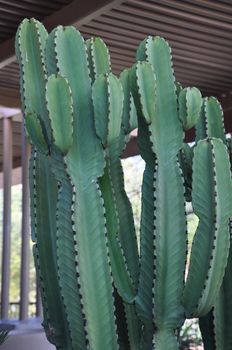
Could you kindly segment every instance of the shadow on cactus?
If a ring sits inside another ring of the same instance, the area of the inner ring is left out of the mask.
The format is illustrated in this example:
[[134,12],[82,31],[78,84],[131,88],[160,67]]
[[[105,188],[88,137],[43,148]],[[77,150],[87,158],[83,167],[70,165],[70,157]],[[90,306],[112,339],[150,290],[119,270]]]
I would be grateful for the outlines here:
[[[230,242],[229,219],[232,213],[232,187],[228,147],[220,132],[206,133],[209,123],[204,124],[201,119],[205,104],[198,88],[183,88],[175,81],[170,47],[164,39],[159,37],[145,39],[138,48],[135,65],[121,73],[119,78],[112,73],[108,49],[100,37],[85,41],[75,28],[59,26],[48,34],[42,24],[34,19],[25,19],[19,27],[16,37],[16,53],[20,68],[20,81],[23,111],[26,131],[32,146],[30,166],[31,221],[34,258],[43,302],[43,325],[48,339],[58,349],[69,350],[86,350],[124,349],[143,350],[173,350],[179,348],[179,332],[186,318],[201,318],[208,314],[216,304],[222,285],[228,259]],[[128,140],[130,132],[138,127],[138,146],[146,165],[143,178],[140,241],[140,253],[138,249],[131,205],[124,188],[123,173],[120,158]],[[186,201],[191,201],[199,222],[193,241],[189,267],[186,280],[187,235]],[[195,125],[197,129],[197,141],[192,148],[184,142],[184,133]],[[215,106],[207,105],[206,114],[210,116],[215,113]]]

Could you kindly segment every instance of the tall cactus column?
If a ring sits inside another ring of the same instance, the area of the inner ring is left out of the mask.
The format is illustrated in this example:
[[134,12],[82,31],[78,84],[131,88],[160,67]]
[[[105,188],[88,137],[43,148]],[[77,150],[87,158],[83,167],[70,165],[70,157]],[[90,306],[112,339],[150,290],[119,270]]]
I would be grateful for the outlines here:
[[122,322],[123,310],[119,311],[118,309],[120,297],[116,299],[116,316],[118,324],[120,347],[128,349],[128,339],[132,349],[137,349],[140,342],[141,325],[135,311],[135,305],[127,303],[133,301],[135,296],[135,290],[137,287],[139,265],[138,251],[132,209],[124,188],[123,173],[120,157],[127,142],[130,131],[137,127],[137,118],[133,101],[129,88],[129,71],[125,70],[120,76],[120,82],[112,75],[109,52],[103,41],[99,38],[92,38],[86,42],[91,75],[93,86],[94,117],[96,130],[105,150],[106,164],[103,175],[100,179],[100,188],[103,194],[106,212],[107,234],[109,242],[109,247],[110,257],[114,282],[116,289],[115,293],[119,293],[124,301],[123,306],[126,316],[126,324],[124,324],[124,330],[120,331],[123,326]]
[[[112,282],[110,272],[104,213],[104,205],[97,179],[102,175],[105,163],[103,149],[100,142],[95,133],[93,115],[91,84],[88,67],[85,45],[83,39],[76,29],[71,27],[64,28],[59,27],[51,34],[47,49],[51,56],[48,62],[48,73],[54,73],[58,72],[68,79],[72,91],[74,111],[73,124],[73,143],[66,157],[67,168],[76,191],[73,216],[76,234],[77,250],[78,254],[77,258],[80,275],[80,287],[86,320],[86,326],[90,348],[95,349],[109,348],[118,349],[114,313],[114,309],[112,293]],[[54,70],[54,65],[49,63],[55,61],[57,65]]]
[[[231,237],[230,238],[230,247],[229,256],[225,273],[221,287],[213,306],[212,310],[206,315],[199,320],[201,330],[205,349],[208,350],[229,350],[232,346],[232,333],[231,312],[232,308],[231,297],[231,290],[232,286],[231,277],[232,260]],[[206,137],[219,137],[228,148],[229,154],[231,154],[231,148],[230,146],[231,140],[226,140],[225,133],[223,115],[222,109],[218,101],[214,97],[204,98],[204,106],[202,110],[201,118],[196,127],[197,135],[198,139]]]
[[[149,233],[153,242],[154,249],[151,263],[154,269],[152,291],[152,317],[154,325],[153,345],[155,349],[178,349],[178,343],[175,332],[182,325],[184,318],[184,311],[181,301],[183,286],[187,245],[186,244],[186,228],[185,205],[183,179],[177,157],[183,143],[183,132],[177,111],[177,101],[169,45],[160,37],[153,38],[149,37],[141,46],[138,51],[138,58],[147,58],[152,63],[138,63],[135,69],[133,82],[137,87],[133,88],[137,102],[139,106],[138,115],[142,114],[149,126],[152,149],[157,159],[157,166],[152,178],[153,184],[153,225]],[[146,285],[140,283],[137,300],[138,307],[144,313],[142,300]],[[146,253],[141,258],[141,267],[146,257]],[[141,235],[145,234],[142,227]]]
[[[21,87],[22,105],[24,109],[24,115],[33,116],[39,116],[40,120],[33,118],[32,120],[34,124],[32,135],[38,140],[37,147],[33,147],[30,165],[31,212],[32,224],[32,239],[34,243],[33,249],[36,268],[39,279],[44,311],[44,319],[43,324],[49,341],[56,345],[57,349],[69,349],[70,345],[70,339],[62,301],[59,291],[58,270],[56,256],[56,216],[57,182],[51,170],[51,165],[46,157],[49,150],[47,143],[51,140],[51,130],[46,107],[45,92],[45,88],[47,77],[45,66],[44,48],[47,37],[47,33],[44,27],[36,20],[24,20],[18,30],[16,38],[16,52],[20,67],[21,77]],[[43,140],[43,132],[41,128],[41,122],[46,125],[47,135],[47,141]]]
[[[199,317],[207,313],[212,307],[220,287],[227,262],[229,246],[229,236],[228,221],[232,211],[231,178],[227,149],[219,139],[209,139],[199,142],[194,151],[193,164],[193,183],[192,194],[194,211],[200,220],[194,239],[187,282],[184,286],[184,275],[186,254],[186,215],[185,210],[184,187],[178,156],[183,144],[183,129],[187,129],[195,124],[200,111],[201,97],[197,89],[182,90],[179,95],[178,107],[170,55],[170,50],[166,42],[160,38],[149,38],[140,44],[137,55],[137,59],[145,59],[149,62],[138,62],[131,72],[133,92],[139,117],[140,139],[140,145],[144,158],[147,162],[150,175],[146,171],[144,175],[146,179],[143,196],[143,208],[141,226],[141,267],[138,294],[136,298],[138,312],[144,324],[144,348],[151,349],[151,336],[153,332],[153,343],[154,349],[178,349],[178,344],[175,333],[186,317]],[[152,144],[150,146],[155,156],[151,157],[147,140],[148,134]],[[153,221],[142,220],[148,211],[151,218],[153,213]],[[147,187],[154,193],[152,198],[151,193],[144,194]],[[149,269],[145,269],[148,257],[149,261]]]

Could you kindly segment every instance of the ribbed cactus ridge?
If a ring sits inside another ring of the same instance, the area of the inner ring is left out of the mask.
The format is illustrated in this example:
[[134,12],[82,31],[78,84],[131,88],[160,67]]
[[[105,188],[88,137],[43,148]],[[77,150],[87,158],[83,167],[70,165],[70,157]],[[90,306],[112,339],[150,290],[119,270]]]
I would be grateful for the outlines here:
[[[214,333],[213,339],[215,343],[214,349],[218,350],[220,349],[227,350],[231,349],[232,345],[232,335],[231,312],[232,308],[231,293],[232,283],[231,279],[232,257],[232,252],[230,247],[229,259],[228,257],[227,265],[221,288],[215,301],[214,306],[211,312],[212,316],[212,321],[210,325],[210,329],[213,329]],[[205,328],[201,324],[201,329],[204,340],[205,337]],[[208,349],[212,350],[212,347]]]
[[113,276],[115,285],[119,293],[126,302],[132,303],[135,297],[135,289],[127,267],[123,252],[120,243],[118,235],[119,231],[119,223],[114,189],[112,182],[110,164],[110,160],[108,148],[117,141],[120,135],[122,119],[123,97],[122,87],[120,81],[111,73],[108,75],[99,75],[94,82],[92,90],[96,131],[106,149],[106,164],[103,177],[100,180],[100,185],[106,209],[106,218],[107,232],[109,244],[109,250]]
[[46,86],[46,95],[47,109],[49,114],[52,133],[54,144],[60,151],[64,155],[68,153],[73,141],[73,106],[71,92],[70,88],[67,82],[63,77],[56,75],[51,75],[48,79]]
[[178,97],[179,107],[179,116],[183,125],[184,130],[186,130],[190,129],[196,124],[198,119],[200,116],[200,112],[202,104],[202,99],[200,91],[196,88],[195,87],[191,88],[185,88],[181,90]]
[[[106,167],[103,175],[100,180],[100,186],[104,199],[106,212],[107,234],[109,241],[109,248],[113,277],[115,285],[119,294],[124,296],[124,301],[132,301],[135,296],[135,287],[137,283],[138,265],[138,250],[136,242],[135,231],[131,206],[124,189],[123,175],[121,163],[119,158],[125,146],[127,137],[126,135],[133,127],[136,118],[135,109],[132,108],[132,96],[125,95],[125,89],[129,86],[124,84],[125,80],[120,79],[123,88],[124,98],[123,98],[120,84],[117,80],[110,72],[110,59],[108,49],[102,40],[98,38],[86,41],[88,55],[89,59],[91,76],[93,85],[93,99],[95,110],[95,122],[96,132],[100,131],[99,136],[103,132],[97,129],[99,125],[103,125],[101,119],[104,118],[106,123],[104,128],[105,132],[106,150]],[[129,341],[132,348],[138,346],[140,337],[140,325],[136,314],[134,305],[130,305],[124,302],[124,306],[126,318]],[[104,114],[102,111],[102,106],[103,95],[100,95],[96,86],[100,84],[106,89]],[[119,338],[120,346],[127,346],[127,340],[119,334]],[[120,310],[118,310],[118,302],[119,298],[116,298],[116,309],[115,313],[116,317],[120,317]],[[111,88],[113,82],[116,90]],[[130,113],[126,114],[125,107]],[[104,144],[104,138],[100,137],[100,138]],[[124,123],[129,126],[125,129]],[[118,319],[118,325],[122,321]],[[119,101],[123,99],[123,104]],[[115,122],[117,126],[115,129]]]
[[210,98],[205,98],[204,109],[205,107],[205,117],[206,129],[207,137],[214,137],[219,138],[225,143],[226,143],[226,139],[224,126],[224,122],[222,108],[218,100],[214,97],[208,97]]
[[109,146],[119,137],[121,129],[122,120],[123,98],[123,92],[121,84],[118,78],[111,73],[105,75],[99,75],[96,79],[93,85],[92,90],[93,101],[94,109],[94,116],[96,131],[104,146],[109,145]]
[[[221,140],[213,139],[199,141],[194,151],[193,166],[193,185],[192,200],[194,213],[199,217],[199,223],[194,238],[191,254],[189,270],[183,297],[186,313],[188,317],[198,317],[207,314],[212,307],[219,290],[224,274],[229,251],[229,228],[228,224],[232,209],[232,196],[231,179],[229,159],[226,147]],[[201,274],[196,272],[201,268]]]
[[[74,212],[73,216],[76,235],[78,258],[78,265],[80,273],[79,280],[86,320],[87,337],[91,347],[98,349],[109,346],[113,349],[118,349],[115,322],[112,289],[112,284],[108,254],[108,247],[106,235],[101,233],[106,231],[104,214],[105,210],[97,179],[103,173],[104,165],[104,153],[100,142],[95,133],[93,113],[91,85],[85,44],[79,32],[73,27],[62,28],[58,27],[54,37],[55,52],[58,72],[68,79],[72,91],[74,116],[73,121],[73,144],[65,159],[68,172],[74,185],[78,190],[75,195]],[[89,218],[88,209],[91,213],[91,221]],[[93,326],[98,323],[98,330]],[[74,77],[79,76],[78,82]],[[93,298],[93,289],[96,293]],[[100,316],[104,313],[104,319]]]
[[106,74],[110,72],[111,70],[111,66],[108,48],[107,47],[104,42],[101,38],[93,38],[86,40],[86,44],[88,57],[90,73],[92,80],[93,83],[97,77],[101,74]]
[[[151,250],[153,257],[151,263],[153,267],[152,278],[152,290],[148,291],[152,294],[152,316],[149,309],[147,316],[145,309],[143,317],[147,317],[149,321],[147,328],[152,329],[151,318],[156,327],[154,338],[157,349],[162,349],[164,344],[161,335],[163,331],[171,340],[170,346],[178,349],[177,340],[174,334],[175,330],[181,326],[184,319],[184,310],[181,302],[181,298],[184,282],[184,276],[186,253],[186,229],[184,189],[180,167],[177,160],[177,156],[182,146],[183,138],[183,132],[177,110],[177,99],[175,91],[175,82],[173,74],[170,49],[167,43],[161,38],[148,37],[144,46],[143,42],[144,54],[140,46],[137,58],[146,57],[147,62],[138,62],[132,74],[132,84],[135,98],[139,98],[139,107],[137,111],[139,117],[143,117],[149,125],[150,137],[153,152],[157,158],[157,168],[153,163],[153,176],[150,176],[150,182],[149,187],[152,194],[148,209],[151,213],[152,223],[149,230],[150,240],[154,244],[147,247],[147,254]],[[140,283],[137,300],[138,308],[142,309],[144,304],[143,300],[147,285]],[[142,260],[147,258],[145,251],[141,256],[141,266],[146,263]],[[164,93],[170,102],[168,105],[162,97]],[[141,228],[141,236],[149,233]],[[176,251],[178,245],[178,254],[172,253]],[[151,281],[148,281],[151,289]]]
[[[231,228],[228,224],[232,213],[231,140],[226,140],[221,107],[216,98],[202,98],[198,88],[184,88],[175,80],[170,47],[164,39],[159,37],[148,37],[139,45],[136,56],[137,63],[122,72],[118,78],[112,73],[108,48],[100,38],[92,38],[85,41],[75,28],[58,26],[49,35],[41,22],[25,19],[20,25],[16,35],[16,53],[20,70],[20,86],[26,133],[32,145],[29,174],[30,184],[33,251],[44,311],[43,324],[48,340],[60,350],[129,350],[177,350],[179,346],[177,335],[186,317],[200,317],[200,324],[206,349],[229,350],[232,344],[230,315],[231,311],[231,261],[230,242]],[[120,158],[132,131],[138,126],[138,145],[145,164],[142,188],[142,206],[140,236],[140,260],[138,250],[132,208],[124,188],[123,172]],[[194,213],[198,216],[199,222],[192,245],[189,270],[185,283],[187,247],[186,201],[192,201]],[[196,126],[196,142],[194,148],[184,143],[184,131]]]
[[[126,139],[125,132],[129,134],[129,130],[125,130],[120,121],[120,134],[115,141],[107,144],[107,166],[100,181],[100,187],[103,193],[103,198],[105,192],[105,203],[108,234],[111,238],[111,244],[109,241],[109,249],[111,253],[111,262],[113,258],[112,270],[115,283],[120,294],[125,296],[125,298],[128,302],[128,295],[125,294],[125,288],[122,288],[126,281],[130,291],[130,300],[134,299],[134,289],[135,277],[138,272],[138,251],[136,241],[135,232],[131,207],[124,188],[123,175],[121,163],[119,157],[125,147]],[[92,82],[93,84],[99,75],[109,75],[107,81],[114,76],[110,74],[110,59],[108,49],[102,40],[93,38],[86,41],[87,49],[89,59]],[[140,327],[134,306],[124,303],[129,339],[132,348],[137,348],[140,336]],[[129,124],[128,116],[125,112],[125,107],[127,104],[125,97],[125,86],[123,85],[124,89],[123,110],[123,117],[125,122]],[[108,113],[108,108],[106,107],[105,113],[106,125],[108,125],[109,118],[113,119],[114,117]],[[116,309],[115,313],[116,317],[120,316],[120,310],[118,310],[118,300],[116,297]],[[95,119],[95,123],[101,122],[102,114],[98,117],[96,112]],[[123,333],[124,339],[119,338],[120,346],[127,342]],[[122,277],[118,274],[120,265],[122,268]],[[112,203],[108,200],[106,203],[109,194],[111,193]],[[94,105],[100,107],[97,97]],[[121,112],[117,114],[120,116],[118,120],[121,121]],[[116,253],[118,254],[119,260],[117,264]],[[120,102],[116,109],[121,109]],[[126,270],[123,266],[122,263],[126,263]],[[112,96],[112,89],[108,91]],[[107,93],[105,96],[107,104]],[[135,116],[131,112],[130,116]],[[109,131],[105,130],[106,134]],[[119,324],[122,321],[118,320]],[[133,291],[133,298],[131,293]]]
[[[66,349],[70,347],[70,338],[63,305],[59,291],[58,275],[56,257],[56,224],[55,215],[56,211],[57,183],[51,171],[51,166],[42,153],[33,151],[32,156],[30,179],[31,196],[32,200],[34,219],[32,222],[34,226],[32,231],[35,244],[33,251],[36,265],[40,282],[44,311],[44,326],[48,339],[59,348]],[[43,145],[46,149],[45,142],[51,142],[51,130],[46,107],[45,92],[45,88],[47,77],[44,62],[44,54],[45,42],[47,38],[47,33],[44,27],[38,21],[25,19],[20,25],[16,37],[16,50],[20,64],[21,78],[21,90],[24,109],[24,115],[28,115],[27,120],[34,115],[37,121],[35,122],[37,126],[41,126],[40,130],[40,134]],[[30,137],[32,139],[33,132],[31,128]],[[43,238],[46,232],[46,240]],[[46,134],[41,132],[46,130]],[[43,210],[46,211],[42,216]]]
[[[67,81],[62,77],[58,75],[51,75],[48,79],[46,90],[46,98],[50,121],[53,128],[52,133],[54,140],[53,151],[51,160],[53,172],[59,184],[56,216],[57,238],[56,247],[57,245],[57,258],[59,281],[62,299],[64,304],[68,324],[71,337],[72,346],[76,349],[85,349],[87,342],[85,331],[85,317],[79,287],[79,274],[75,233],[77,232],[73,228],[72,217],[71,213],[73,209],[75,190],[70,182],[62,156],[63,153],[67,153],[71,144],[72,136],[72,126],[70,124],[69,133],[61,134],[58,127],[63,120],[70,123],[72,120],[73,113],[71,93]],[[62,106],[60,100],[60,92],[63,86],[64,94],[62,97]],[[54,131],[58,130],[57,135]],[[57,146],[60,152],[56,150]]]
[[124,129],[126,134],[128,134],[132,131],[138,127],[137,115],[133,97],[132,94],[130,84],[130,71],[129,69],[125,69],[120,75],[120,79],[122,86],[124,95],[123,104],[122,124],[123,128]]
[[[215,300],[212,310],[206,315],[199,320],[201,332],[202,332],[203,342],[206,350],[217,350],[221,349],[228,350],[232,347],[232,340],[231,333],[232,329],[231,322],[231,306],[232,308],[231,299],[231,269],[232,263],[231,245],[230,247],[229,256],[222,284],[219,292]],[[226,141],[224,125],[223,114],[221,106],[217,99],[213,97],[204,98],[204,114],[200,117],[202,118],[197,126],[198,130],[204,122],[207,136],[220,138],[228,148],[229,154],[230,156],[230,141]],[[230,168],[231,166],[231,157],[230,159]]]
[[28,113],[25,117],[25,126],[26,132],[31,142],[35,147],[38,151],[46,155],[49,151],[49,147],[46,140],[43,128],[41,121],[36,113]]

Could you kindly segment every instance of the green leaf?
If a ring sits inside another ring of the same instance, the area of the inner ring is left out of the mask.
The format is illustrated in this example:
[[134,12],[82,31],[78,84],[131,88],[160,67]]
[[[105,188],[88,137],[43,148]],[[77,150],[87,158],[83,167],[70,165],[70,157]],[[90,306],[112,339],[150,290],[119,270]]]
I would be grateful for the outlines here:
[[48,80],[46,87],[46,94],[47,106],[51,123],[52,131],[55,144],[63,154],[67,154],[72,145],[73,139],[73,106],[71,92],[69,85],[66,79],[59,75],[51,75]]
[[44,154],[48,154],[49,150],[44,134],[40,119],[39,118],[36,114],[37,113],[30,113],[25,116],[25,125],[26,131],[32,143],[38,151],[39,151]]

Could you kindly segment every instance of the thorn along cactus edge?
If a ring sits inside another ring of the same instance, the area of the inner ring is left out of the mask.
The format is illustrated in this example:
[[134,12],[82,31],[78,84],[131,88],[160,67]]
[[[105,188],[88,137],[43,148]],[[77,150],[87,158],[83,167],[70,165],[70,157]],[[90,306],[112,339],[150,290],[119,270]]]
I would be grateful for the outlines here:
[[[95,38],[85,41],[75,28],[58,26],[49,35],[40,22],[34,19],[25,19],[18,28],[16,39],[16,53],[20,69],[20,82],[25,128],[32,147],[30,170],[31,221],[34,259],[43,303],[43,324],[48,340],[61,350],[153,350],[179,350],[179,332],[186,318],[198,317],[206,350],[232,350],[232,254],[230,250],[230,218],[232,214],[232,188],[230,164],[232,157],[231,140],[225,138],[222,112],[218,101],[212,97],[203,99],[198,88],[183,88],[175,81],[170,47],[164,39],[159,37],[148,37],[138,47],[135,64],[122,72],[119,78],[112,73],[108,49],[101,39]],[[125,191],[120,157],[129,138],[129,132],[138,127],[138,146],[146,165],[143,178],[140,241],[140,252],[137,243],[131,205]],[[185,209],[187,201],[191,203],[199,221],[192,245],[189,265],[186,269],[187,253],[187,217]],[[191,147],[184,143],[185,130],[196,127],[196,143]]]

